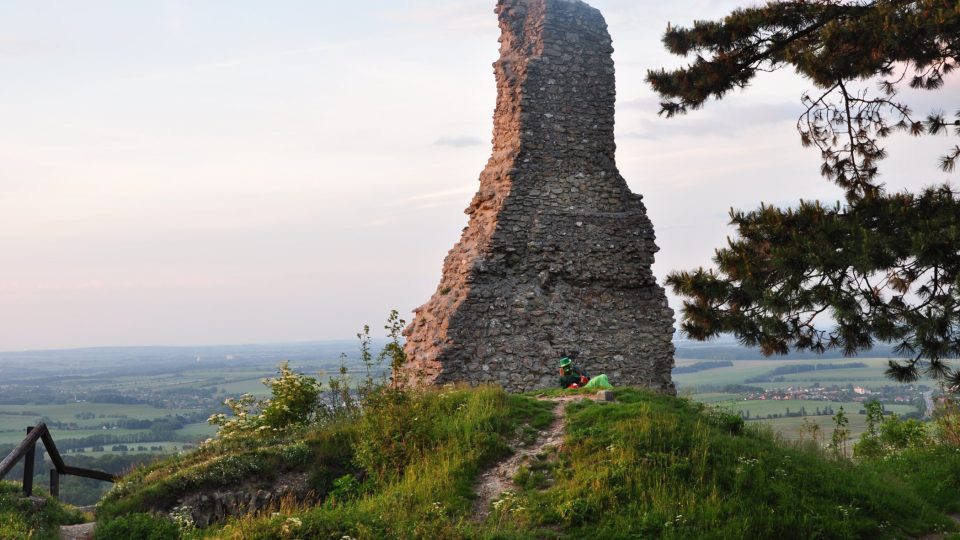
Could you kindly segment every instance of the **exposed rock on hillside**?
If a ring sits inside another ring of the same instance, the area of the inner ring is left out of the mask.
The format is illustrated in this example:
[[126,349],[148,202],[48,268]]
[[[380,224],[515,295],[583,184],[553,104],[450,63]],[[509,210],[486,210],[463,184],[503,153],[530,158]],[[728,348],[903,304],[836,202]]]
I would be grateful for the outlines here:
[[494,64],[499,93],[494,120],[493,154],[480,179],[481,187],[466,211],[470,219],[459,243],[448,253],[437,292],[417,313],[407,332],[408,375],[423,384],[458,381],[497,382],[514,391],[555,385],[557,359],[577,351],[581,363],[593,373],[607,372],[614,384],[640,385],[660,392],[675,393],[670,374],[673,363],[673,314],[650,269],[657,249],[653,229],[639,195],[631,193],[615,164],[614,121],[615,90],[611,40],[601,13],[583,2],[567,0],[501,0],[496,8],[502,32],[500,59]]

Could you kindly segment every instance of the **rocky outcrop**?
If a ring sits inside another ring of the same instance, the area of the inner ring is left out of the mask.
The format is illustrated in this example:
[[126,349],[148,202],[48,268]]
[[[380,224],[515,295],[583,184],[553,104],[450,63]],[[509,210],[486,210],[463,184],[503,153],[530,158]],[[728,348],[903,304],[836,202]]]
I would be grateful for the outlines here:
[[195,493],[181,498],[176,507],[169,512],[170,518],[179,523],[183,523],[200,528],[204,528],[225,522],[228,518],[269,511],[277,511],[285,501],[291,504],[314,500],[314,494],[309,490],[307,473],[287,473],[279,477],[272,485],[265,488],[252,484],[239,486],[235,489]]
[[640,195],[632,194],[615,166],[614,119],[615,90],[611,40],[600,11],[576,0],[501,0],[496,8],[502,32],[500,58],[494,65],[498,88],[492,156],[480,179],[480,188],[467,209],[469,223],[459,243],[448,253],[437,292],[416,314],[406,333],[408,362],[405,373],[414,383],[429,384],[463,381],[472,383],[497,382],[514,391],[555,385],[558,358],[579,352],[579,363],[594,373],[606,372],[614,384],[630,384],[675,394],[670,375],[673,364],[673,314],[650,269],[657,249],[653,229]]

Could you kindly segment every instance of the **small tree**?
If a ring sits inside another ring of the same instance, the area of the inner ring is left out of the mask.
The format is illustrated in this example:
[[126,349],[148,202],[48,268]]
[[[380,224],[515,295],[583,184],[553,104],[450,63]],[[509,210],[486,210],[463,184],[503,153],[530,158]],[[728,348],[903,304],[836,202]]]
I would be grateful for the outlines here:
[[853,449],[854,455],[858,457],[874,457],[882,454],[882,445],[879,435],[879,429],[883,421],[883,406],[878,400],[871,400],[865,403],[866,419],[866,430],[861,436],[859,441],[853,445]]
[[390,340],[381,352],[379,357],[380,361],[386,360],[389,364],[391,372],[391,387],[395,389],[401,388],[405,386],[407,382],[407,375],[403,372],[402,367],[406,364],[407,356],[403,348],[403,332],[406,322],[400,318],[397,310],[392,310],[388,318],[388,321],[384,328],[388,331],[388,336]]
[[849,420],[844,411],[842,405],[833,417],[835,426],[831,435],[831,439],[829,447],[835,457],[839,459],[847,457],[847,443],[849,439],[850,433],[848,426]]

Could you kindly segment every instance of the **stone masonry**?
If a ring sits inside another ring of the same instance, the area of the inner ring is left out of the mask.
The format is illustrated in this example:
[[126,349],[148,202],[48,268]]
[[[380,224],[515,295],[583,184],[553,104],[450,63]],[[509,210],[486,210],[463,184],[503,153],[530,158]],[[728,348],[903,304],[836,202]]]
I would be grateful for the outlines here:
[[673,365],[673,313],[651,271],[656,250],[654,232],[640,195],[632,194],[616,167],[614,133],[615,83],[611,39],[601,12],[578,0],[500,0],[496,9],[502,33],[500,59],[494,63],[498,92],[494,123],[493,154],[480,178],[480,188],[466,211],[470,220],[460,239],[445,259],[442,279],[433,297],[419,309],[407,330],[408,378],[418,384],[441,384],[449,382],[497,383],[514,392],[556,385],[558,359],[575,353],[577,362],[593,374],[606,373],[614,385],[637,385],[668,394],[676,393],[670,376]]

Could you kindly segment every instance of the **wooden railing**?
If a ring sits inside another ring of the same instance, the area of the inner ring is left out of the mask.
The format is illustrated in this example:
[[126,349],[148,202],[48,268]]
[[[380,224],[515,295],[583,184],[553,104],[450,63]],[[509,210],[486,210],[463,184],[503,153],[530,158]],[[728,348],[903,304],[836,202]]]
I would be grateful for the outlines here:
[[20,460],[24,458],[23,489],[25,496],[32,496],[36,445],[38,441],[42,442],[54,466],[50,471],[50,495],[59,498],[59,475],[69,475],[95,479],[110,482],[117,482],[119,476],[101,471],[69,466],[65,464],[54,442],[46,424],[41,422],[34,426],[27,428],[27,437],[0,462],[0,479],[4,478]]

